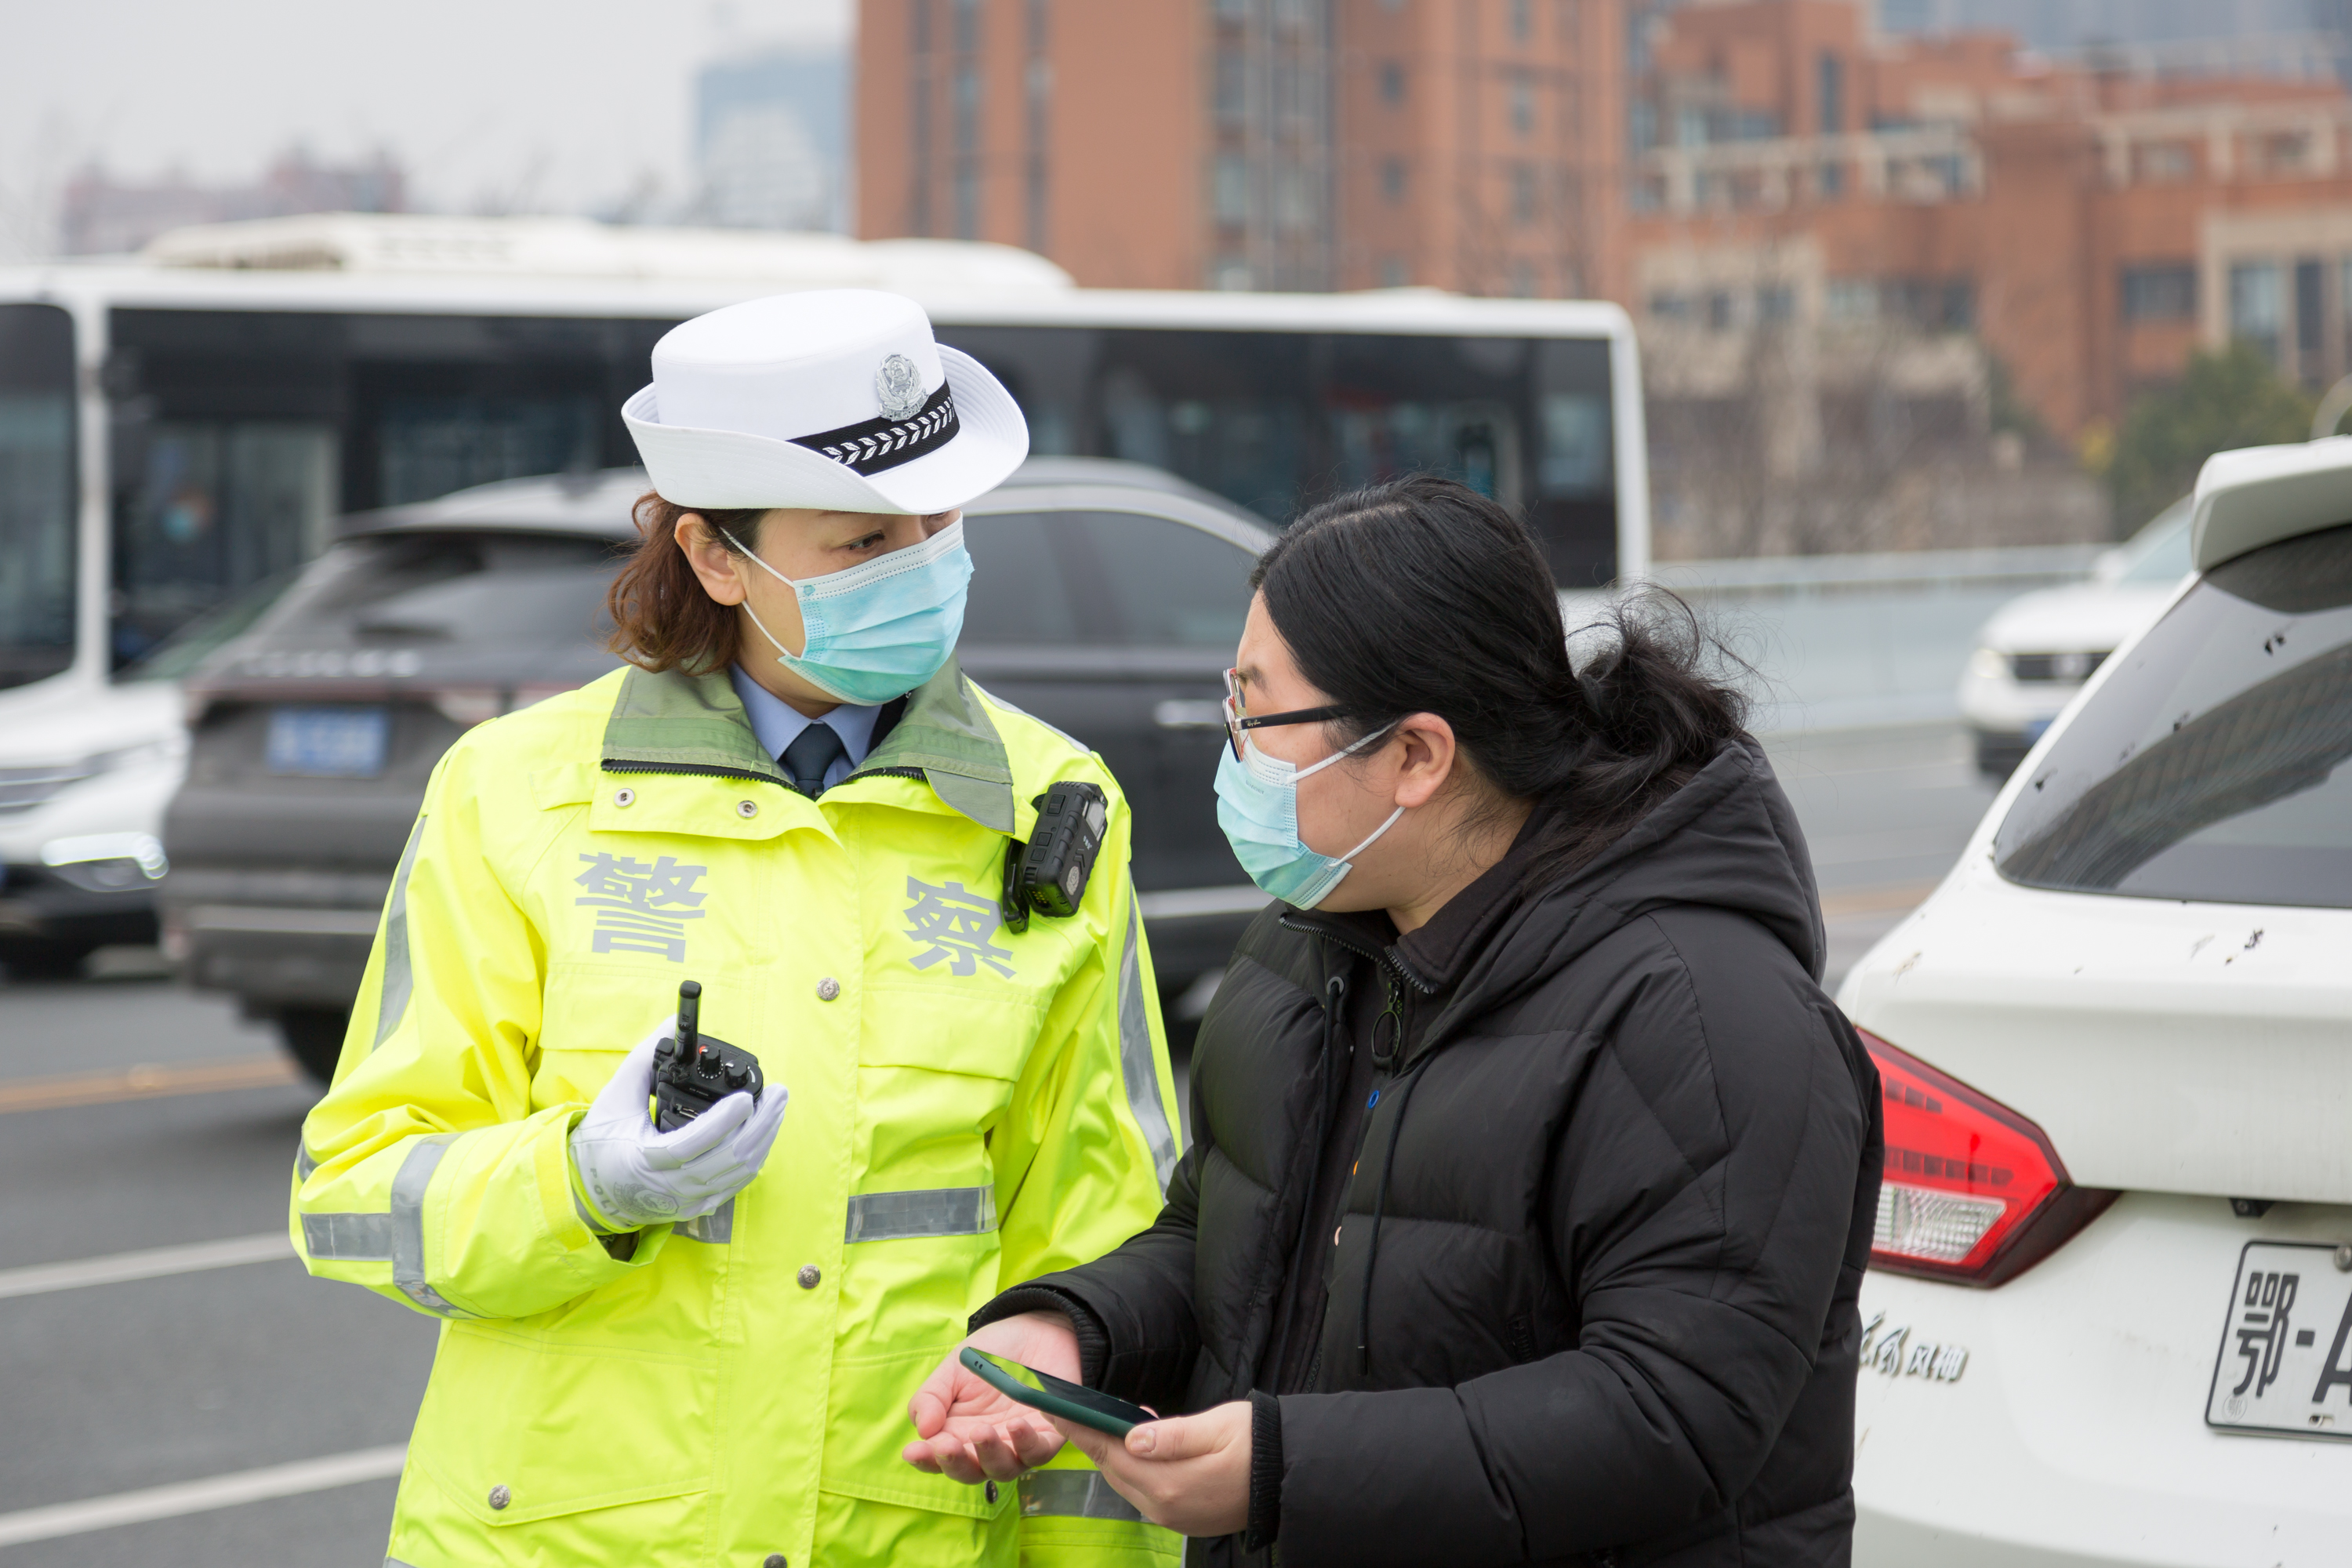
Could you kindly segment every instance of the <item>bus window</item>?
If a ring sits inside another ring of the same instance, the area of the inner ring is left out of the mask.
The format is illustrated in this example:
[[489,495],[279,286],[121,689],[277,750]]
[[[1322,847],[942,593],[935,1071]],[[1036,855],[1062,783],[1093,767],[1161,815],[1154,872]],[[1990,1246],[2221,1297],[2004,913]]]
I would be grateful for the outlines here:
[[299,566],[324,551],[336,505],[336,433],[331,425],[303,422],[160,420],[144,428],[144,479],[127,498],[128,511],[116,533],[111,650],[117,669],[139,660],[186,624],[242,595],[255,584]]
[[74,418],[75,372],[71,320],[63,310],[43,304],[0,305],[0,688],[19,685],[62,672],[71,665],[74,652],[77,547]]
[[1564,586],[1597,586],[1615,576],[1616,519],[1608,344],[1604,341],[1166,329],[964,326],[941,323],[939,337],[987,363],[1020,401],[1039,454],[1099,456],[1141,462],[1179,475],[1281,524],[1333,493],[1421,470],[1448,473],[1527,515]]

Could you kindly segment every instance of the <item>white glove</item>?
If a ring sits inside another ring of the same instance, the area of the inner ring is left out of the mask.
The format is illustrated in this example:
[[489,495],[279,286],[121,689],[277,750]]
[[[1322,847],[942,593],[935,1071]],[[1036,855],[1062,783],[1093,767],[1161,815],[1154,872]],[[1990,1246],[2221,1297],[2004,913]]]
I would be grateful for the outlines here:
[[749,1184],[761,1168],[777,1136],[790,1096],[783,1085],[769,1082],[756,1107],[748,1092],[729,1094],[688,1125],[667,1133],[657,1131],[649,1112],[655,1047],[677,1031],[674,1016],[632,1049],[570,1136],[571,1157],[591,1201],[604,1217],[628,1229],[695,1218],[714,1211]]

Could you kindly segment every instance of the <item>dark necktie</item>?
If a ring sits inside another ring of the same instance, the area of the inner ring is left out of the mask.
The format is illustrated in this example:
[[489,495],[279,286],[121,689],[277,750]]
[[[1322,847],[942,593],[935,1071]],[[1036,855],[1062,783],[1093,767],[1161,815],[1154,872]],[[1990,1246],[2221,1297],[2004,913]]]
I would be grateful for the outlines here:
[[814,799],[823,792],[825,775],[835,761],[846,755],[846,748],[837,732],[821,720],[810,722],[784,751],[779,761],[796,789]]

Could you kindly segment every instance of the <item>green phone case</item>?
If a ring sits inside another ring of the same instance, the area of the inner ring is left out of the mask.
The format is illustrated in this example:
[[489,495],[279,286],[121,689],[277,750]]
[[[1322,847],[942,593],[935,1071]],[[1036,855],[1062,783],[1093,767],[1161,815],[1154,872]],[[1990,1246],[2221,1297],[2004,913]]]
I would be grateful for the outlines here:
[[1030,1387],[999,1367],[983,1353],[967,1346],[959,1352],[959,1360],[969,1370],[1016,1402],[1114,1436],[1123,1436],[1136,1426],[1157,1418],[1141,1407],[1025,1367],[1045,1385],[1043,1389]]

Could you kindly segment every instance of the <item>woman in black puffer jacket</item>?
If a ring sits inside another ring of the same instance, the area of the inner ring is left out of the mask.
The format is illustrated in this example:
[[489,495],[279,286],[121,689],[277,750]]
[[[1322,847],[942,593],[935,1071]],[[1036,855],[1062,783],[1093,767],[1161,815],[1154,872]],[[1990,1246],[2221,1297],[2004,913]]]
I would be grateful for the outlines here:
[[1622,614],[1582,673],[1571,669],[1552,580],[1527,530],[1499,506],[1451,481],[1418,477],[1342,498],[1302,517],[1265,556],[1236,674],[1236,756],[1220,768],[1221,821],[1258,883],[1282,898],[1250,928],[1198,1036],[1191,1084],[1193,1136],[1156,1226],[1100,1260],[1011,1289],[975,1316],[972,1344],[1172,1415],[1118,1440],[1058,1422],[1055,1434],[949,1362],[917,1395],[910,1461],[973,1480],[1010,1479],[1075,1437],[1129,1505],[1194,1537],[1192,1562],[1371,1565],[1549,1563],[1811,1565],[1848,1559],[1858,1291],[1875,1213],[1881,1154],[1875,1069],[1821,987],[1822,929],[1803,839],[1732,692],[1708,679],[1688,615]]

